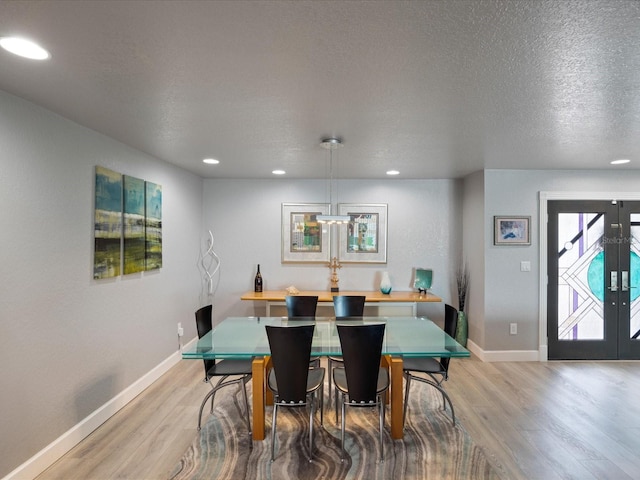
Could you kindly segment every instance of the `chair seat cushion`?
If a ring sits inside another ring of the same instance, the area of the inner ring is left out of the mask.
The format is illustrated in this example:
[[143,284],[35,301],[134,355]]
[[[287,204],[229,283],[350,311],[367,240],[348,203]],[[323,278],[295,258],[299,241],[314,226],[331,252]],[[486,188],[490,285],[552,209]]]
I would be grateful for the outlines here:
[[[313,392],[317,389],[324,383],[325,368],[310,368],[308,372],[307,383],[307,393]],[[269,371],[268,382],[268,386],[276,395],[278,391],[277,381],[274,368]]]
[[207,371],[207,377],[230,375],[250,375],[252,372],[252,359],[224,359],[216,362],[214,366]]
[[[346,376],[346,372],[344,368],[335,368],[333,371],[333,380],[335,385],[337,389],[344,393],[348,393],[347,383]],[[389,386],[389,375],[387,369],[381,367],[379,369],[377,383],[376,393],[379,394],[385,391]]]
[[438,360],[438,359],[430,357],[403,357],[403,371],[414,371],[428,373],[445,373],[445,370]]

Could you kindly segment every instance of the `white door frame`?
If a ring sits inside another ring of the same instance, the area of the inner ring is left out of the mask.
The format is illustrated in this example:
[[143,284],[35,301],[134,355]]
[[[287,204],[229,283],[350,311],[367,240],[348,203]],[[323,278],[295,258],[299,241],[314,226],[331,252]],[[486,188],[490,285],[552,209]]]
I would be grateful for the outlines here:
[[547,203],[551,200],[640,200],[640,192],[573,192],[539,191],[539,270],[540,274],[539,281],[539,361],[548,361],[547,318],[547,285],[548,281],[547,262],[547,226],[548,216]]

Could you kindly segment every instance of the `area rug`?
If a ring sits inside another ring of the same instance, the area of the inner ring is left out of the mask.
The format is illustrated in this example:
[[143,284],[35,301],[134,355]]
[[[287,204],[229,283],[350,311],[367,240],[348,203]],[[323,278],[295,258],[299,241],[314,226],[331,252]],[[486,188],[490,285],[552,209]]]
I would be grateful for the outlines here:
[[345,439],[346,458],[340,462],[340,424],[336,422],[334,408],[328,408],[325,397],[324,425],[320,427],[318,415],[314,428],[313,462],[308,461],[308,411],[301,409],[279,409],[276,442],[276,457],[274,462],[270,462],[271,448],[270,432],[272,408],[267,406],[266,440],[262,441],[251,441],[246,426],[240,415],[240,396],[234,387],[221,390],[216,398],[214,411],[170,475],[170,480],[228,479],[232,480],[253,479],[279,480],[344,479],[388,480],[394,478],[406,480],[430,479],[439,480],[500,479],[483,452],[472,440],[458,420],[453,427],[449,410],[444,411],[442,398],[436,390],[417,381],[412,387],[403,440],[392,440],[389,434],[388,414],[383,439],[385,460],[380,462],[377,412],[373,409],[347,409],[347,429]]

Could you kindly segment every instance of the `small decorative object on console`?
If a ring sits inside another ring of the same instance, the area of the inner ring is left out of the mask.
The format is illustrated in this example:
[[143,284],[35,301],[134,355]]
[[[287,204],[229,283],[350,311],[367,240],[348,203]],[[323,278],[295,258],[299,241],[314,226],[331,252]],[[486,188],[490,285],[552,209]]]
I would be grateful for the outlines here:
[[380,291],[384,294],[388,294],[391,292],[392,288],[391,281],[388,272],[384,271],[382,275],[382,279],[380,285]]
[[433,273],[434,272],[430,269],[416,268],[414,286],[420,294],[427,294],[432,285]]
[[258,263],[257,267],[257,271],[254,282],[254,291],[259,293],[263,291],[263,281],[260,270],[260,266]]

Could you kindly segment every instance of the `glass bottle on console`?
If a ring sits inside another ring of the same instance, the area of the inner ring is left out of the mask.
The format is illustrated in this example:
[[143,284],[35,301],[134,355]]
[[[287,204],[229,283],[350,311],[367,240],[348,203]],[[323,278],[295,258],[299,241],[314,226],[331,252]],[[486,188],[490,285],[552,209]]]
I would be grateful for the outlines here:
[[260,266],[258,263],[257,268],[257,272],[255,276],[254,285],[254,291],[257,292],[262,292],[263,290],[263,281],[262,276],[260,270]]

